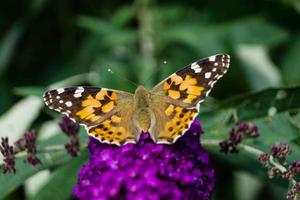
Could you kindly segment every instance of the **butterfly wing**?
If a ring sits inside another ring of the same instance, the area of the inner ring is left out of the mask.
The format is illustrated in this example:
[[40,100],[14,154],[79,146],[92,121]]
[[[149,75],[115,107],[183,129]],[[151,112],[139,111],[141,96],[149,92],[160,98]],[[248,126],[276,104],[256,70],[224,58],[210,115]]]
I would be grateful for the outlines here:
[[199,104],[204,101],[205,97],[209,94],[215,82],[223,76],[228,70],[230,59],[229,55],[223,54],[219,54],[198,61],[191,64],[173,74],[153,88],[151,91],[153,113],[155,114],[155,124],[151,127],[150,132],[158,143],[174,143],[189,127],[194,118],[196,117],[199,111]]
[[74,121],[84,126],[89,134],[102,142],[107,143],[119,144],[135,142],[138,134],[136,128],[133,127],[133,123],[127,123],[131,120],[133,113],[133,95],[129,93],[104,88],[86,87],[73,87],[71,88],[62,88],[48,91],[44,95],[44,101],[49,108],[55,110],[64,114],[71,118]]

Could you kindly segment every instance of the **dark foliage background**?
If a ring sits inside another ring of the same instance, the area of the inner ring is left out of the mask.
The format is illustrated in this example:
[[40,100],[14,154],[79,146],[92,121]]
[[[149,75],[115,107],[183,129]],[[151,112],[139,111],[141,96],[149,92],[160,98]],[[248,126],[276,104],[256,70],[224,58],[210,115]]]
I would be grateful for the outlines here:
[[[58,128],[57,121],[60,115],[52,112],[44,107],[41,95],[49,88],[80,85],[91,85],[118,89],[133,92],[135,87],[124,78],[150,87],[178,69],[198,59],[218,53],[228,53],[232,57],[230,71],[215,87],[207,101],[202,106],[202,112],[199,117],[205,129],[204,139],[216,139],[225,138],[233,124],[230,113],[235,112],[240,120],[254,121],[258,126],[261,136],[257,141],[247,141],[252,145],[263,150],[268,150],[274,142],[282,141],[291,143],[294,152],[290,160],[299,159],[300,131],[299,97],[300,69],[300,3],[296,0],[242,0],[220,1],[201,0],[175,1],[161,1],[139,0],[134,1],[56,0],[15,0],[1,1],[0,14],[0,136],[8,136],[12,142],[20,137],[26,130],[36,129],[39,134],[38,147],[63,144],[67,139]],[[84,149],[78,158],[69,158],[64,151],[40,155],[44,164],[37,167],[31,167],[18,160],[16,175],[0,175],[0,199],[54,199],[71,199],[71,193],[78,169],[87,161],[87,153]],[[288,183],[279,179],[269,180],[267,174],[255,157],[242,152],[234,155],[224,155],[218,152],[218,147],[207,147],[217,174],[217,185],[213,199],[284,199]],[[81,129],[81,142],[85,142],[87,138],[85,132]],[[110,68],[115,74],[106,72]],[[271,87],[276,89],[270,90],[263,90]],[[249,107],[242,103],[248,102]]]

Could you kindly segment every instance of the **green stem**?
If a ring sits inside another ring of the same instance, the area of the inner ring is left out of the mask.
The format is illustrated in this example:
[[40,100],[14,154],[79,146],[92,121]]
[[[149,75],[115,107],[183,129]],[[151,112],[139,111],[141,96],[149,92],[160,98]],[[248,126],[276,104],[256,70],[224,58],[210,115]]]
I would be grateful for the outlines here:
[[[147,80],[147,78],[155,72],[156,64],[155,49],[154,38],[153,34],[154,36],[153,20],[152,11],[149,7],[150,7],[151,1],[149,0],[136,0],[135,5],[136,6],[137,18],[139,22],[139,43],[143,61],[144,66],[143,70],[140,71],[140,82],[143,83],[142,81]],[[153,82],[153,80],[149,80],[149,83],[144,83],[146,87],[152,86]]]
[[[239,144],[238,146],[239,150],[243,150],[245,152],[255,156],[258,157],[262,154],[264,153],[266,153],[261,150],[256,148],[249,145],[243,144]],[[202,146],[207,147],[219,147],[219,143],[223,141],[222,140],[204,139],[201,141]],[[271,155],[269,159],[270,164],[274,167],[276,168],[282,173],[286,172],[287,170],[284,166],[274,160],[274,157]],[[297,183],[296,180],[292,179],[292,183],[294,184]]]
[[[63,146],[65,145],[52,145],[54,146],[49,146],[42,148],[37,149],[37,154],[44,153],[46,154],[55,152],[66,151],[65,147]],[[26,151],[22,151],[18,152],[15,156],[17,158],[22,158],[26,157],[27,154]],[[88,145],[84,144],[80,146],[80,151],[81,151],[86,148],[88,147],[86,146]]]

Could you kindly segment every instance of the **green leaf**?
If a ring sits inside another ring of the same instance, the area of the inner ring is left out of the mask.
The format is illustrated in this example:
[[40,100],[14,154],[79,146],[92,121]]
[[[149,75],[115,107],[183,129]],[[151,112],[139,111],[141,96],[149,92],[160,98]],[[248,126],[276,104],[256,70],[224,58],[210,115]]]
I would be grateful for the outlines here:
[[77,18],[76,24],[77,26],[85,29],[91,32],[99,34],[106,34],[114,31],[115,29],[112,24],[99,18],[92,17],[88,16],[81,16]]
[[135,13],[132,6],[125,6],[120,8],[114,13],[113,17],[112,15],[111,23],[118,27],[121,27],[127,24],[128,22],[134,18]]
[[291,118],[288,113],[281,113],[269,118],[265,118],[252,121],[257,125],[260,135],[259,139],[253,141],[257,141],[256,146],[263,150],[269,150],[271,146],[275,144],[280,142],[289,143],[296,138],[297,138],[299,131],[291,122]]
[[236,194],[234,195],[238,198],[236,199],[250,200],[254,200],[257,195],[259,191],[262,187],[262,184],[258,178],[252,174],[247,173],[243,171],[238,171],[234,174],[235,176],[235,180],[234,182]]
[[95,76],[96,75],[92,72],[88,73],[85,73],[72,76],[58,82],[56,82],[50,85],[49,87],[50,89],[55,88],[66,87],[70,87],[79,84],[85,83],[89,81],[89,80]]
[[298,36],[291,41],[293,41],[285,54],[281,63],[282,67],[283,76],[286,83],[291,85],[294,84],[299,84],[300,82],[300,69],[299,62],[300,42],[300,37]]
[[23,96],[36,96],[40,98],[41,98],[46,89],[44,88],[46,87],[30,86],[32,87],[25,86],[23,87],[18,87],[14,88],[14,92],[16,95]]
[[300,86],[296,87],[287,87],[267,89],[262,91],[251,93],[239,95],[228,99],[223,101],[217,106],[206,109],[202,114],[204,116],[213,116],[217,115],[216,109],[224,109],[228,111],[236,114],[239,120],[251,120],[264,117],[271,117],[278,113],[289,111],[298,110],[300,107]]
[[232,42],[234,45],[245,44],[257,44],[265,46],[266,48],[270,48],[274,46],[278,45],[288,39],[288,32],[275,24],[268,21],[263,18],[258,17],[254,17],[244,18],[236,21],[231,24],[225,24],[229,27],[228,37],[230,37]]
[[11,141],[15,141],[23,135],[25,131],[27,131],[30,127],[33,121],[38,117],[39,113],[43,106],[42,97],[29,96],[21,100],[0,117],[0,137],[8,136]]
[[265,89],[271,87],[277,87],[281,85],[281,77],[278,69],[273,63],[270,59],[269,55],[267,53],[266,49],[259,45],[251,45],[241,44],[237,46],[237,55],[240,60],[245,71],[248,79],[253,90],[258,90]]
[[[63,149],[54,152],[42,153],[38,153],[37,156],[42,160],[42,165],[32,166],[28,164],[23,162],[24,157],[16,159],[16,166],[17,174],[0,174],[0,185],[1,183],[0,192],[0,199],[2,199],[17,188],[23,184],[26,179],[32,176],[38,172],[42,170],[51,168],[58,167],[68,162],[71,158],[67,153],[63,147],[64,143],[68,141],[68,138],[62,132],[46,140],[38,140],[37,144],[37,148],[40,149],[51,146],[56,146],[60,145]],[[86,144],[87,138],[88,138],[84,128],[80,128],[79,135],[80,144],[82,145]],[[85,155],[86,148],[81,153]]]
[[26,163],[21,159],[17,159],[16,163],[17,173],[15,174],[0,174],[0,185],[1,183],[0,192],[0,199],[2,199],[18,187],[22,185],[25,180],[29,177],[44,169],[45,169],[61,165],[67,162],[70,158],[65,151],[60,151],[62,152],[58,152],[43,154],[38,154],[38,156],[41,160],[43,164],[42,165],[32,166]]
[[88,159],[88,153],[86,150],[82,152],[80,156],[76,158],[72,158],[69,162],[65,164],[53,172],[51,178],[41,189],[31,200],[41,200],[39,199],[48,200],[52,200],[54,196],[53,195],[54,193],[56,199],[64,200],[65,199],[69,199],[72,195],[72,190],[77,180],[77,175],[78,171]]
[[22,23],[16,23],[16,24],[12,26],[12,27],[0,43],[0,76],[2,73],[8,65],[14,53],[16,47],[23,32],[23,27]]

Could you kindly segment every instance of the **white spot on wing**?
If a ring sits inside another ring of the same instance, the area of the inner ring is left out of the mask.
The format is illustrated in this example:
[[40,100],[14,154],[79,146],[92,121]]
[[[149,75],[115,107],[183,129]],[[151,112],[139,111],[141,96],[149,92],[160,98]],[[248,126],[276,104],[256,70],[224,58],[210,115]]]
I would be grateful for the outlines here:
[[65,104],[66,106],[71,107],[72,106],[72,102],[71,101],[67,101]]
[[191,68],[194,69],[200,68],[200,67],[195,61],[193,64],[192,62]]
[[60,99],[59,103],[63,103],[65,101],[61,100]]
[[216,59],[216,56],[211,56],[207,59],[209,59],[209,61],[213,61],[213,63]]
[[194,69],[195,73],[199,73],[203,70],[200,68],[196,68],[198,69]]
[[64,88],[60,88],[58,89],[57,90],[58,94],[60,94],[64,92],[65,91]]
[[207,72],[206,74],[205,72],[205,77],[206,79],[210,78],[212,73],[211,72]]
[[75,96],[73,97],[78,98],[82,96],[81,93],[78,93],[73,95]]
[[81,97],[83,92],[84,92],[84,88],[83,87],[79,87],[75,90],[74,97],[77,98]]

